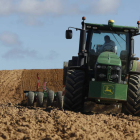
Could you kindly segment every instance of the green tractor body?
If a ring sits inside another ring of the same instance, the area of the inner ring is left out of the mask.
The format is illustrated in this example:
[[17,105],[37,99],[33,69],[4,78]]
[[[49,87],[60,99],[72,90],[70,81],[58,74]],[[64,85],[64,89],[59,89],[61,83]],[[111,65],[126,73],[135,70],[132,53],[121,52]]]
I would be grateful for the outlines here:
[[123,84],[119,84],[107,82],[102,82],[90,81],[89,88],[89,94],[88,98],[96,98],[101,100],[116,101],[126,101],[127,99],[127,88],[128,86],[124,84],[123,86]]
[[[79,51],[78,56],[73,56],[71,61],[70,59],[67,66],[65,64],[63,71],[63,85],[65,86],[64,103],[64,109],[68,110],[77,111],[82,111],[84,103],[87,100],[93,101],[99,103],[105,103],[109,104],[114,103],[122,103],[122,112],[129,114],[136,115],[140,115],[140,90],[139,92],[140,86],[139,82],[140,80],[140,72],[137,71],[137,62],[138,58],[134,56],[134,41],[133,36],[139,35],[139,28],[135,27],[122,26],[114,25],[114,20],[109,20],[108,25],[100,24],[84,23],[85,18],[83,16],[82,29],[75,28],[76,30],[80,30],[80,34]],[[72,30],[67,29],[66,34],[66,38],[71,40],[72,36]],[[107,36],[109,35],[110,41],[106,41]],[[68,28],[74,28],[73,26]]]
[[[113,71],[112,66],[115,66],[119,68],[121,67],[121,61],[120,59],[115,53],[111,52],[104,52],[99,55],[96,63],[97,67],[101,67],[103,66],[105,72],[106,70],[106,75],[104,73],[104,76],[106,76],[106,79],[105,81],[90,81],[89,86],[89,91],[88,98],[96,98],[102,100],[100,101],[105,100],[107,99],[109,102],[109,100],[113,101],[126,101],[127,99],[127,84],[123,84],[115,83],[111,81],[112,71]],[[108,81],[110,82],[107,82]]]

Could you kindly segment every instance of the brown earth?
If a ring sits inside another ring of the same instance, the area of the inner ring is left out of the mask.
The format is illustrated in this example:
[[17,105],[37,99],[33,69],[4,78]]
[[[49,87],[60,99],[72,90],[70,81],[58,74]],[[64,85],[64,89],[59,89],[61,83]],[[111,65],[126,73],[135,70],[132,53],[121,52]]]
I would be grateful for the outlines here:
[[40,87],[39,91],[43,91],[43,85],[46,80],[47,82],[47,87],[52,90],[56,92],[57,91],[62,91],[63,86],[62,85],[63,70],[62,69],[44,70],[40,70],[36,69],[38,70],[4,70],[0,71],[0,93],[1,99],[8,100],[15,102],[20,102],[23,98],[23,90],[30,91],[36,91],[37,89],[37,83],[38,81],[37,76],[37,72],[39,75],[39,81]]
[[29,90],[36,91],[37,81],[37,73],[39,73],[40,83],[40,87],[43,87],[44,80],[46,80],[48,88],[57,91],[62,90],[62,79],[63,69],[58,69],[56,70],[6,70],[0,71],[0,97],[1,95],[0,104],[0,140],[6,139],[13,140],[59,140],[63,139],[68,140],[94,140],[111,140],[113,139],[118,140],[122,140],[126,139],[129,140],[133,139],[140,140],[140,117],[131,116],[127,116],[123,114],[119,113],[121,109],[113,106],[98,105],[89,102],[85,103],[85,110],[88,111],[84,114],[61,110],[54,108],[48,108],[28,107],[17,105],[22,101],[23,97],[23,90]]
[[125,140],[123,139],[132,140],[132,139],[139,140],[140,138],[140,118],[138,117],[127,116],[123,114],[109,114],[111,113],[105,114],[101,113],[99,114],[95,113],[85,114],[77,113],[55,109],[50,108],[46,110],[42,108],[28,108],[21,106],[10,104],[2,104],[1,102],[0,107],[0,140],[6,139],[15,140],[62,140],[60,139],[69,140],[82,140],[80,139],[87,140]]

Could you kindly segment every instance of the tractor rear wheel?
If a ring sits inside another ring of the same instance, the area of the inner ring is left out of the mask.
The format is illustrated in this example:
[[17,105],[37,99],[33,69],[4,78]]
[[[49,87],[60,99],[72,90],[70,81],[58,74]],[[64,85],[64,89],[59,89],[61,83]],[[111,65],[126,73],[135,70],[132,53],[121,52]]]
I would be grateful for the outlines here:
[[50,90],[49,90],[47,96],[47,108],[49,106],[53,106],[54,98],[54,91]]
[[29,92],[27,98],[27,106],[33,106],[34,104],[34,92],[30,91]]
[[85,76],[85,72],[81,70],[68,70],[66,80],[65,92],[64,99],[64,104],[63,106],[64,110],[68,110],[77,112],[81,112],[83,111],[84,103],[84,88]]
[[38,92],[37,97],[37,107],[42,107],[43,106],[43,102],[44,94],[43,92]]
[[127,99],[127,103],[126,104],[122,104],[122,113],[125,113],[127,115],[132,114],[130,115],[140,116],[140,75],[136,74],[132,74],[134,75],[130,75],[128,87]]
[[57,107],[60,109],[64,108],[63,107],[63,100],[62,91],[58,91],[56,97]]

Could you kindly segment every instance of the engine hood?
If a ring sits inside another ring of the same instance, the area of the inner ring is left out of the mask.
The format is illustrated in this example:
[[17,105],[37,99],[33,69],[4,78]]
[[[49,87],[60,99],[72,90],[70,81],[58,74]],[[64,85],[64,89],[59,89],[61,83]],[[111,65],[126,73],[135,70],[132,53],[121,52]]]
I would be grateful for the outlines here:
[[102,53],[98,56],[97,63],[98,64],[110,65],[121,66],[121,61],[119,57],[114,53],[112,52],[104,52]]

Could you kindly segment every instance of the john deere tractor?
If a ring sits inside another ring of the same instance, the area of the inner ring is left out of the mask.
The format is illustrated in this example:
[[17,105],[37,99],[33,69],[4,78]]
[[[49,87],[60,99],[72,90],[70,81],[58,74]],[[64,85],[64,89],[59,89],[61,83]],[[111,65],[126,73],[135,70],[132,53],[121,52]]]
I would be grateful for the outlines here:
[[104,24],[84,23],[85,17],[82,17],[82,29],[70,27],[66,30],[66,39],[72,39],[72,30],[69,29],[73,28],[80,31],[80,35],[79,48],[78,56],[73,56],[71,60],[68,61],[68,65],[65,65],[63,70],[63,83],[65,86],[64,102],[63,109],[78,112],[83,112],[84,102],[87,101],[91,101],[102,104],[122,103],[122,112],[126,114],[140,115],[140,72],[137,71],[137,61],[139,58],[134,56],[134,41],[133,37],[139,35],[139,27],[140,21],[137,21],[138,27],[120,26],[114,24],[114,20],[109,20],[108,24]]

